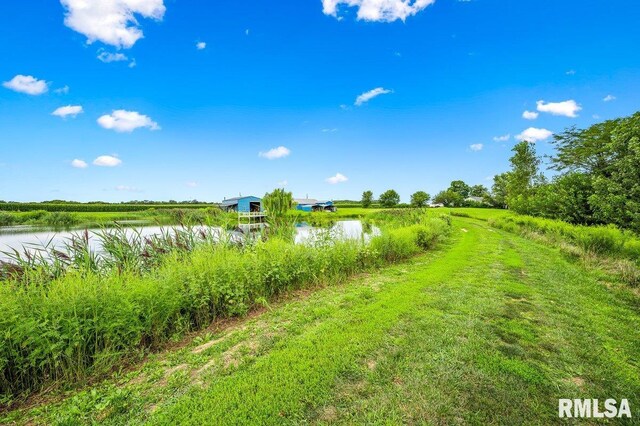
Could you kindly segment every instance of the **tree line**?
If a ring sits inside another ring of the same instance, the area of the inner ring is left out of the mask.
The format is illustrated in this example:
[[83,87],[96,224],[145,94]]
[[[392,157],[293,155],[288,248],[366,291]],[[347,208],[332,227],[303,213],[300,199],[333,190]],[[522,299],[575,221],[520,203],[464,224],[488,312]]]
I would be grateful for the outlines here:
[[550,180],[539,170],[543,159],[537,155],[534,143],[523,141],[514,146],[510,162],[512,169],[495,177],[491,195],[496,204],[522,214],[558,219],[571,223],[591,225],[596,224],[614,224],[620,227],[640,231],[640,111],[631,116],[602,122],[585,129],[570,128],[554,136],[555,154],[547,157],[550,170],[556,173]]

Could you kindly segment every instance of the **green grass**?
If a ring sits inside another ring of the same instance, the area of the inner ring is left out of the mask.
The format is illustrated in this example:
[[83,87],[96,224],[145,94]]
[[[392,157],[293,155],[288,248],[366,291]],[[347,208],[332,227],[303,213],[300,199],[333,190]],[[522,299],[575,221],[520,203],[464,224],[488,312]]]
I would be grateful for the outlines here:
[[75,424],[241,424],[539,424],[565,424],[557,418],[557,398],[629,398],[634,416],[631,423],[637,423],[640,404],[640,319],[637,294],[626,288],[607,286],[594,274],[563,256],[560,251],[507,232],[489,228],[485,222],[464,218],[454,218],[454,238],[442,248],[373,274],[275,304],[260,315],[218,331],[214,329],[193,339],[186,347],[152,356],[143,367],[52,403],[0,417],[0,423]]
[[278,239],[238,245],[207,239],[197,242],[198,233],[167,234],[165,238],[131,244],[124,233],[104,233],[102,245],[110,255],[100,261],[90,256],[81,240],[77,254],[60,256],[57,252],[52,253],[57,262],[43,261],[33,266],[27,261],[7,269],[5,281],[0,281],[0,367],[0,396],[7,398],[27,395],[45,385],[80,382],[110,371],[125,362],[135,360],[171,339],[206,326],[215,319],[244,314],[256,303],[261,303],[285,292],[325,282],[337,281],[359,272],[411,257],[434,246],[448,231],[447,222],[421,215],[407,228],[390,230],[384,235],[376,237],[368,245],[356,240],[337,241],[321,240],[315,245],[298,245]]
[[512,216],[514,213],[508,210],[503,209],[485,208],[480,208],[462,207],[460,208],[441,208],[440,210],[451,214],[455,216],[475,218],[481,220],[487,220],[493,218],[500,218],[510,216]]

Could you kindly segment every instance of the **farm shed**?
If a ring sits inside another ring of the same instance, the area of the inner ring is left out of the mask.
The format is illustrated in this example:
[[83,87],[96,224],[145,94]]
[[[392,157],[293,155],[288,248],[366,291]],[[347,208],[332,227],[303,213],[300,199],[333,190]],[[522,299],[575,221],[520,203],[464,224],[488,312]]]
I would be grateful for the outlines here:
[[253,196],[246,196],[242,197],[225,198],[221,203],[220,206],[224,211],[231,212],[241,212],[245,213],[256,212],[261,212],[262,210],[261,198]]
[[296,205],[296,209],[299,210],[308,212],[317,211],[324,211],[333,212],[337,211],[337,207],[333,203],[332,201],[320,201],[313,199],[295,199],[294,202]]

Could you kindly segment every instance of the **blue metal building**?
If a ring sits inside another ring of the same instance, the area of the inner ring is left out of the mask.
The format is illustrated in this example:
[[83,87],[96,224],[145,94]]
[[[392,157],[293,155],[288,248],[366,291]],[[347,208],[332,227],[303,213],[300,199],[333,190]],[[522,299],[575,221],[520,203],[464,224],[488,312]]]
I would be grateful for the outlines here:
[[261,202],[261,198],[253,196],[245,196],[243,197],[238,197],[230,198],[223,200],[220,206],[223,210],[230,212],[241,212],[245,213],[254,212],[259,212],[263,211]]
[[308,212],[319,211],[335,212],[337,209],[334,205],[332,201],[320,201],[313,199],[297,199],[293,201],[296,203],[296,209],[299,210]]

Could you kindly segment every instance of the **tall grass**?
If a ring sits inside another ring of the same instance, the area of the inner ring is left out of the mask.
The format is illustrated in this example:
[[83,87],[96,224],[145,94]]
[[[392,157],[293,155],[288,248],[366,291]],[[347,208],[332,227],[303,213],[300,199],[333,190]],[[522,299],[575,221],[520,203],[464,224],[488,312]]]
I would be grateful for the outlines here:
[[[0,286],[0,399],[30,392],[55,381],[82,381],[92,376],[106,373],[188,331],[205,327],[217,318],[246,313],[255,303],[294,289],[340,280],[354,273],[404,259],[431,247],[448,232],[448,223],[441,219],[420,219],[419,223],[406,227],[391,227],[381,236],[373,238],[369,244],[354,240],[323,242],[313,245],[296,245],[278,238],[234,244],[229,240],[200,235],[194,230],[165,235],[149,241],[116,233],[102,235],[104,247],[110,254],[113,264],[105,264],[90,255],[83,240],[75,242],[78,254],[59,261],[67,265],[56,274],[50,274],[43,265],[33,265],[30,274],[8,274]],[[36,277],[34,270],[48,276],[48,280]]]
[[556,245],[573,247],[572,254],[576,254],[591,263],[595,260],[594,257],[599,257],[599,266],[617,275],[623,282],[633,285],[640,285],[640,238],[635,234],[629,231],[621,230],[613,225],[599,226],[574,225],[558,220],[538,218],[527,216],[507,216],[488,220],[490,225],[512,232],[524,235],[534,234],[543,236],[546,240]]

